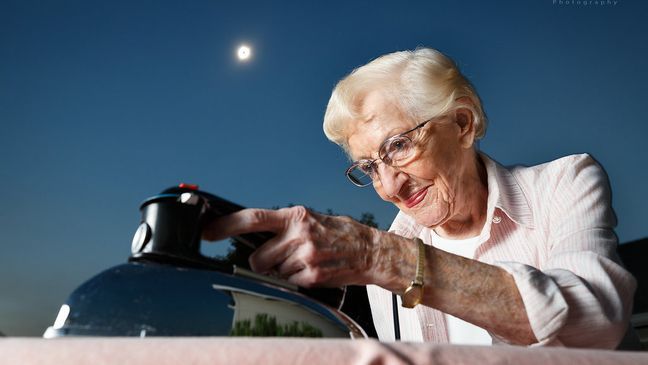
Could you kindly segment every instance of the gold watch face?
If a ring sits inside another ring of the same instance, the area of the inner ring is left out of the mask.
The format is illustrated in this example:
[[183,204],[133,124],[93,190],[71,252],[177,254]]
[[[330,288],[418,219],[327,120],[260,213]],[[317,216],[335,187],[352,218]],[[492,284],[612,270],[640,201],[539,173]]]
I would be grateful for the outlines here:
[[408,308],[412,308],[421,303],[423,295],[423,286],[419,284],[412,283],[405,291],[402,297],[402,306]]

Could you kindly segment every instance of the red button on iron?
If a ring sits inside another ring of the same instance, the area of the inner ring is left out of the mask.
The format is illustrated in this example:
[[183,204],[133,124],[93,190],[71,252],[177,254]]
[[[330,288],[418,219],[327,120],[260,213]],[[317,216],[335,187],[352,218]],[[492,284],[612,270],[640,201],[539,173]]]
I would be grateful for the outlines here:
[[179,188],[181,188],[193,190],[198,190],[199,188],[199,186],[195,184],[180,183],[179,186]]

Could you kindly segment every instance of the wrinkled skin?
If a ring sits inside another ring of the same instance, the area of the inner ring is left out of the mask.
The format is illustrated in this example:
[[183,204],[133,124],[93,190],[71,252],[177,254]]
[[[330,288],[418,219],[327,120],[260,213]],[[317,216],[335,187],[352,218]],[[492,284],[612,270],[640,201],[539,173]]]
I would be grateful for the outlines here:
[[310,287],[315,285],[338,286],[349,284],[365,284],[371,281],[369,273],[376,262],[377,246],[374,241],[378,231],[347,217],[330,216],[314,213],[301,206],[275,210],[247,209],[214,221],[206,231],[210,233],[203,238],[215,240],[251,231],[268,231],[276,233],[276,236],[257,249],[249,259],[253,270],[260,273],[272,273],[303,287]]
[[[395,168],[382,163],[378,163],[380,179],[374,181],[374,189],[383,200],[393,203],[404,213],[413,218],[421,225],[432,228],[440,228],[438,233],[453,238],[476,236],[484,225],[487,195],[485,170],[479,161],[473,147],[474,137],[474,129],[472,123],[472,114],[466,109],[460,109],[450,115],[430,123],[411,135],[417,146],[416,157],[406,165]],[[361,113],[368,116],[367,120],[356,123],[348,139],[349,151],[353,160],[377,158],[378,148],[386,138],[407,131],[422,122],[412,120],[378,91],[366,96]],[[425,194],[413,207],[407,202],[419,193]]]
[[[301,206],[276,210],[248,209],[215,220],[206,228],[204,239],[215,240],[244,233],[266,231],[274,232],[276,236],[256,250],[250,258],[252,270],[277,275],[299,286],[338,286],[350,284],[375,284],[400,295],[414,278],[417,259],[417,246],[409,239],[365,226],[347,217],[335,217],[313,213]],[[431,228],[444,237],[461,238],[477,236],[485,223],[487,191],[485,170],[473,147],[474,129],[471,111],[460,108],[441,122],[427,124],[417,136],[418,156],[407,165],[396,168],[379,163],[379,180],[374,182],[374,188],[382,199],[392,203],[419,223]],[[425,289],[422,303],[477,325],[513,343],[530,344],[537,341],[530,326],[520,295],[511,276],[500,268],[445,252],[426,245]],[[379,145],[387,138],[410,129],[422,122],[410,119],[378,91],[366,95],[362,109],[366,119],[357,123],[348,140],[352,159],[376,158]]]

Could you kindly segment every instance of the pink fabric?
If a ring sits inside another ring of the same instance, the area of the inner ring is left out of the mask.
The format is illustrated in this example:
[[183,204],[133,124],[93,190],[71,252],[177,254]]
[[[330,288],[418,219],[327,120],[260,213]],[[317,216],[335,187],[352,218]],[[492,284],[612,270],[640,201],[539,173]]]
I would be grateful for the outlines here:
[[[474,259],[501,267],[512,275],[520,292],[533,330],[540,345],[557,345],[596,348],[616,348],[627,329],[636,281],[620,264],[616,254],[617,238],[613,230],[617,222],[610,203],[610,192],[606,174],[588,154],[568,156],[539,166],[506,168],[481,154],[487,170],[489,192],[486,223],[480,236],[482,242],[475,252]],[[418,327],[411,325],[412,312],[402,308],[398,309],[406,318],[401,334],[405,340],[447,342],[447,333],[442,313],[428,307],[418,305],[415,316]],[[368,293],[380,340],[393,340],[391,293],[377,286],[369,286]],[[390,230],[405,237],[419,237],[427,244],[434,245],[428,228],[418,225],[409,217],[399,212]],[[494,338],[493,343],[507,342],[503,339]]]
[[42,365],[111,364],[153,364],[157,365],[178,364],[196,365],[209,364],[278,364],[282,365],[301,364],[315,365],[322,364],[372,364],[433,364],[437,365],[452,364],[542,364],[563,365],[584,364],[612,364],[617,365],[648,364],[648,353],[599,350],[581,350],[558,348],[536,348],[532,349],[508,346],[464,346],[406,343],[402,342],[389,344],[371,340],[281,339],[273,338],[213,338],[72,338],[51,340],[10,338],[0,340],[0,364]]

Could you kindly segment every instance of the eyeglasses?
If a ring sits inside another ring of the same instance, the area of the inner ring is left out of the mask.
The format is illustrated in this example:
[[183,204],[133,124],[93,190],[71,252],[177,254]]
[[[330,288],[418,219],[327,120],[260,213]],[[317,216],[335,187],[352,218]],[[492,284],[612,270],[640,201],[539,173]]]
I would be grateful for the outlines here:
[[429,122],[433,120],[443,118],[438,116],[421,123],[412,129],[393,136],[383,141],[379,148],[378,153],[379,159],[364,159],[353,162],[351,166],[346,171],[347,178],[355,185],[359,187],[365,187],[372,184],[374,180],[378,178],[378,168],[377,164],[379,160],[390,166],[397,166],[406,164],[414,155],[413,153],[415,145],[414,141],[407,135],[423,127]]

